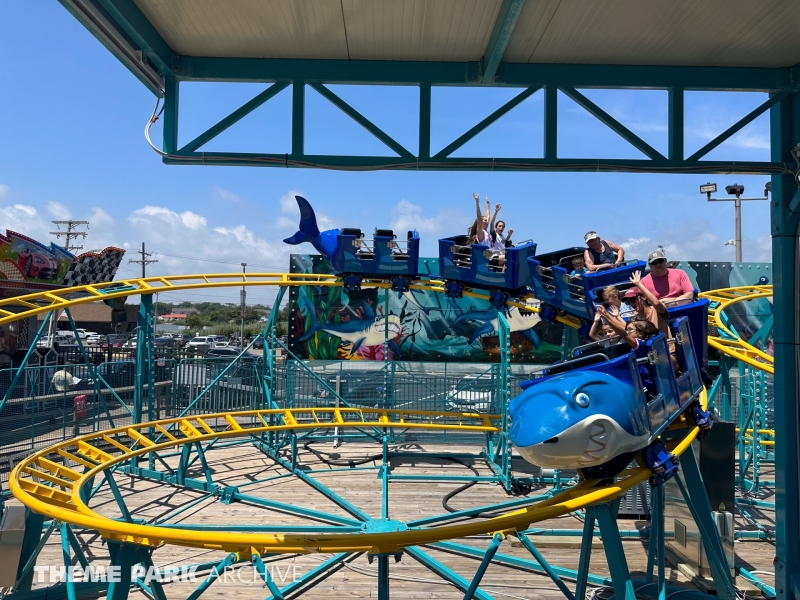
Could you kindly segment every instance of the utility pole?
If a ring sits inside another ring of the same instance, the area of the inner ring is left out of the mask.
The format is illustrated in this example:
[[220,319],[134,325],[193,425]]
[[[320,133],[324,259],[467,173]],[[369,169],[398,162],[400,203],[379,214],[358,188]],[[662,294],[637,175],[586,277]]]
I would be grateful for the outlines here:
[[146,265],[155,263],[160,261],[153,259],[148,260],[148,256],[149,258],[153,254],[145,252],[145,244],[143,241],[141,250],[137,252],[141,255],[141,260],[136,260],[130,259],[128,264],[133,263],[142,265],[142,278],[146,278]]
[[[244,320],[246,313],[246,291],[244,285],[240,293],[241,297],[241,304],[240,311],[241,318],[240,339],[241,349],[245,349],[244,338]],[[247,263],[241,263],[243,271],[243,282],[245,279],[245,275]]]
[[[56,220],[51,222],[56,225],[59,231],[52,231],[49,233],[59,239],[63,236],[67,239],[64,245],[65,250],[70,253],[74,250],[79,250],[83,249],[83,245],[72,245],[70,240],[79,238],[84,239],[88,233],[87,231],[80,231],[76,230],[76,227],[82,225],[89,225],[89,221],[65,220]],[[59,225],[66,225],[67,231],[61,231],[60,229]]]

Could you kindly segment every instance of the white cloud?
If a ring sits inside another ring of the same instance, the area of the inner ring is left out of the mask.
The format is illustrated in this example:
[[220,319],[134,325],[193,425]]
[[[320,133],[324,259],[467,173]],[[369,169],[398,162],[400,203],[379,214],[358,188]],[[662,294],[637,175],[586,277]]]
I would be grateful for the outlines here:
[[[293,249],[273,239],[266,240],[243,224],[231,226],[210,226],[206,217],[189,211],[178,213],[165,207],[146,206],[129,213],[128,222],[135,233],[146,242],[148,250],[154,253],[159,262],[148,267],[148,273],[157,274],[203,273],[212,272],[240,272],[240,262],[249,263],[248,271],[274,272],[288,270],[288,258]],[[137,248],[138,242],[131,242],[126,247]]]
[[275,223],[277,228],[285,228],[289,229],[297,227],[297,220],[292,220],[282,216],[278,216]]
[[90,222],[90,226],[94,229],[105,228],[114,228],[115,222],[111,215],[103,209],[99,207],[94,207],[86,219]]
[[238,202],[242,199],[238,195],[231,191],[215,186],[212,190],[215,198],[222,201],[229,202]]
[[[300,213],[295,196],[304,196],[303,192],[291,190],[279,199],[282,215],[290,215],[291,219],[284,216],[277,216],[275,223],[276,227],[284,229],[297,229]],[[336,220],[325,214],[315,209],[315,213],[318,227],[320,231],[339,227]]]
[[461,211],[441,211],[436,215],[429,217],[423,216],[423,208],[406,200],[401,200],[392,210],[392,230],[399,231],[415,230],[423,234],[441,234],[445,233],[452,235],[454,231],[467,230],[469,218],[464,216]]
[[53,201],[48,201],[47,205],[47,209],[52,218],[56,220],[67,220],[71,219],[71,213],[68,207],[61,203]]
[[[739,112],[733,112],[722,104],[715,103],[697,105],[686,117],[686,135],[700,140],[704,144],[715,138],[744,116]],[[723,143],[739,148],[764,150],[770,148],[769,133],[762,118],[743,128]]]
[[303,196],[302,192],[291,190],[279,199],[279,203],[281,207],[281,213],[299,216],[299,209],[296,202],[295,197],[297,195]]
[[48,243],[51,238],[49,234],[50,228],[49,222],[43,219],[36,209],[32,206],[20,204],[15,204],[8,206],[4,206],[2,211],[0,211],[0,234],[5,234],[5,230],[11,230],[25,235],[43,243]]
[[[710,230],[710,225],[705,220],[697,219],[662,228],[650,237],[631,238],[619,244],[626,250],[626,257],[646,259],[647,254],[662,245],[669,260],[678,260],[735,261],[735,247],[725,245],[727,238],[721,238]],[[753,262],[771,262],[771,238],[767,232],[755,239],[743,239],[743,260]]]
[[0,199],[10,196],[11,192],[11,191],[10,187],[4,184],[0,184]]

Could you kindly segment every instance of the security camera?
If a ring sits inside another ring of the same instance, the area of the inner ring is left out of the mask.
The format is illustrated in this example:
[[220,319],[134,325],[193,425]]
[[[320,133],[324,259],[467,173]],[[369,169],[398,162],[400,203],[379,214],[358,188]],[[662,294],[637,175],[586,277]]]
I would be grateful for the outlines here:
[[727,193],[731,195],[735,195],[739,196],[744,193],[744,185],[733,184],[735,185],[726,186],[725,188]]
[[765,185],[764,192],[764,196],[767,197],[771,191],[771,182],[767,182]]

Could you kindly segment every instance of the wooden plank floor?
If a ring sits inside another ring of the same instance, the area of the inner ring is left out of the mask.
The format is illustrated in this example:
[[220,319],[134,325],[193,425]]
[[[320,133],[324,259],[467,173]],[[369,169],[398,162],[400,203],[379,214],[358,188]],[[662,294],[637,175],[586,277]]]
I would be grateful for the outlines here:
[[[212,450],[206,455],[216,483],[237,486],[241,492],[347,517],[343,509],[294,476],[262,481],[286,472],[249,444]],[[314,472],[313,477],[374,518],[381,515],[381,486],[377,474],[378,462],[371,460],[345,472],[323,462],[322,458],[358,462],[380,453],[380,446],[351,442],[334,451],[330,444],[315,444],[316,454],[301,448],[301,466]],[[217,497],[209,497],[169,520],[174,523],[308,525],[312,521],[243,502],[225,505]],[[117,482],[134,517],[150,521],[167,517],[205,494],[118,475]],[[413,441],[401,444],[401,449],[415,453],[415,458],[393,460],[393,474],[469,475],[474,473],[490,475],[484,463],[438,459],[439,452],[479,452],[479,446],[430,444]],[[462,483],[399,481],[389,484],[389,517],[403,521],[444,512],[442,498]],[[316,599],[377,597],[377,563],[370,564],[363,554],[332,572],[329,576],[304,592],[301,598]],[[390,564],[392,598],[463,598],[463,593],[405,554],[399,562]],[[492,563],[480,588],[495,598],[564,598],[548,577]],[[236,595],[237,600],[264,598],[271,595],[249,564],[229,573],[226,580],[216,581],[203,596],[209,598]],[[331,555],[292,555],[264,560],[281,586],[310,571]],[[164,545],[153,553],[154,562],[159,567],[223,560],[225,553]],[[736,543],[737,563],[750,570],[771,571],[774,548],[772,542],[744,541]],[[479,482],[450,500],[451,508],[461,509],[509,500],[500,486]],[[470,581],[480,561],[426,547],[422,550]],[[544,544],[540,551],[551,564],[576,569],[580,551],[574,546]],[[630,538],[622,543],[633,578],[644,579],[647,544]],[[96,533],[78,531],[78,538],[88,556],[97,564],[109,564],[107,547]],[[62,563],[59,535],[52,535],[37,564],[58,566]],[[100,513],[114,517],[121,515],[106,486],[90,504]],[[574,515],[538,523],[535,527],[580,530],[583,523]],[[169,583],[165,587],[169,600],[184,598],[196,588],[197,583]],[[602,549],[595,549],[591,559],[591,573],[609,575]],[[511,538],[501,545],[499,553],[525,558],[532,557]],[[675,585],[694,589],[682,573],[668,567],[669,580]],[[487,535],[455,541],[484,549],[490,541]],[[769,525],[773,517],[771,512],[753,509],[750,513]],[[515,457],[514,467],[529,474],[537,470]],[[620,519],[620,529],[631,529],[644,524]],[[737,528],[754,528],[737,515]],[[200,469],[194,469],[190,476],[203,478]],[[139,592],[130,597],[147,597]],[[37,588],[48,584],[34,582]]]

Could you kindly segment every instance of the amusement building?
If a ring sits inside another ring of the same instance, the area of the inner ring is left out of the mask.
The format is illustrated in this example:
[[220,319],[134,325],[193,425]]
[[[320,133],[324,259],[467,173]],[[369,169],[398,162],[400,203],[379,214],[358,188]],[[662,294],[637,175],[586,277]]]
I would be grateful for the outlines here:
[[[0,238],[0,598],[12,600],[99,598],[190,599],[220,595],[248,598],[395,598],[800,599],[800,304],[800,81],[800,12],[789,1],[642,4],[620,0],[402,0],[349,1],[61,0],[62,7],[151,93],[155,107],[139,140],[156,161],[189,169],[234,166],[361,171],[564,172],[707,174],[712,182],[735,174],[764,176],[765,190],[704,184],[697,201],[730,200],[736,210],[736,261],[676,260],[665,246],[629,251],[594,231],[554,246],[513,235],[476,193],[474,221],[446,238],[359,221],[323,230],[311,196],[293,195],[299,214],[294,233],[280,242],[294,249],[283,271],[121,277],[125,248],[79,253],[10,229]],[[159,337],[154,299],[189,290],[245,290],[271,287],[277,296],[259,334],[224,341],[198,332]],[[542,98],[541,155],[465,156],[459,150],[536,93]],[[284,91],[289,98],[290,153],[208,150],[206,145]],[[178,138],[182,83],[259,84],[260,92],[186,144]],[[313,92],[386,146],[380,156],[307,153],[308,99]],[[437,88],[514,90],[512,98],[437,151],[430,132]],[[408,148],[352,105],[342,88],[368,85],[413,87],[418,115],[417,146]],[[687,98],[694,92],[759,92],[763,101],[695,152],[686,143]],[[661,90],[667,96],[666,149],[657,149],[590,98],[594,90]],[[638,150],[639,158],[564,157],[559,148],[566,98]],[[743,262],[740,210],[744,200],[761,200],[769,207],[772,261]],[[716,160],[714,151],[762,115],[769,120],[769,161]]]

